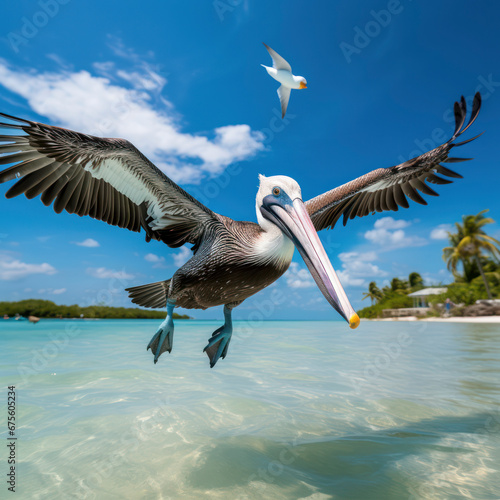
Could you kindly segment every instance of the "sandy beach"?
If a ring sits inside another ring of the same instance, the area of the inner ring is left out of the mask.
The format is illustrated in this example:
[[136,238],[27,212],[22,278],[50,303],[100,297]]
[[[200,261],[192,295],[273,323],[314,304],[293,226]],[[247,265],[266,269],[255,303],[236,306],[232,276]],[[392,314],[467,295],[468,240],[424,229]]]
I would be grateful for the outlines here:
[[[500,316],[496,315],[494,316],[463,317],[453,317],[443,318],[439,317],[419,318],[415,316],[401,317],[369,319],[369,321],[416,321],[439,322],[464,323],[500,323]],[[362,318],[362,321],[366,321],[368,319]]]

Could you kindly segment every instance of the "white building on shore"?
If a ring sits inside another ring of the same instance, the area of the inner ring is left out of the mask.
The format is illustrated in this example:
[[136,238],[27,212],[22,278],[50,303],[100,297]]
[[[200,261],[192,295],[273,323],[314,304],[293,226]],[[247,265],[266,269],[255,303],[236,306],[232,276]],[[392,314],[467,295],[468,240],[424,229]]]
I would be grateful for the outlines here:
[[428,302],[428,296],[439,295],[447,292],[447,287],[432,287],[430,288],[425,288],[421,290],[408,294],[408,297],[411,297],[413,300],[413,308],[429,307]]

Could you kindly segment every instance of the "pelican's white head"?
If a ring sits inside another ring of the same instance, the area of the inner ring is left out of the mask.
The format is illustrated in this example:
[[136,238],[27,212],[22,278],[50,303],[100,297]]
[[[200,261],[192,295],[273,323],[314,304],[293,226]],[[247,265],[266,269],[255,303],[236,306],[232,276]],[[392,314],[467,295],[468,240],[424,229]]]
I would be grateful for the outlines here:
[[359,324],[359,318],[352,307],[322,245],[307,208],[302,199],[301,190],[297,182],[289,177],[281,176],[265,177],[259,176],[260,184],[256,202],[259,223],[266,232],[275,232],[277,228],[292,241],[299,251],[322,293],[329,302],[349,324],[351,328],[356,328]]
[[269,195],[276,194],[276,189],[286,192],[291,199],[300,198],[302,200],[301,189],[298,183],[293,179],[287,176],[280,175],[268,177],[259,174],[259,182],[260,182],[256,200],[257,215],[260,224],[262,216],[260,208],[265,197]]

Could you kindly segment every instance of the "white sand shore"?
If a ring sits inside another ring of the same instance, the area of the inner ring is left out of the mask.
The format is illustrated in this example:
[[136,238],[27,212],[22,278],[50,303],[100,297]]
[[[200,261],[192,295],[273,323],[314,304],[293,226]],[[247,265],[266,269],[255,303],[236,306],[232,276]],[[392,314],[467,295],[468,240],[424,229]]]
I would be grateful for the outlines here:
[[[402,317],[372,319],[368,321],[419,321],[442,322],[471,323],[500,323],[500,316],[496,315],[497,316],[489,316],[467,317],[450,317],[446,318],[436,317],[422,318],[420,319],[414,316]],[[366,319],[362,318],[362,321],[366,321]]]

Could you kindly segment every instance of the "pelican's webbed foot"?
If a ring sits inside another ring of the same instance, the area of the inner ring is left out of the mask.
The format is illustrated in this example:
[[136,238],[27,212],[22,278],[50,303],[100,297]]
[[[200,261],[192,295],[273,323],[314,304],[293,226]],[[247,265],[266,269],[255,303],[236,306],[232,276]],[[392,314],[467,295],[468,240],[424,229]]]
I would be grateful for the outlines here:
[[210,366],[212,369],[220,358],[224,359],[226,357],[232,334],[232,329],[231,308],[224,306],[225,324],[214,332],[209,340],[208,344],[203,351],[206,352],[210,360]]
[[147,350],[151,348],[151,350],[154,356],[154,363],[156,364],[161,354],[166,351],[171,352],[173,344],[174,326],[172,317],[175,304],[175,300],[167,300],[167,316],[147,346]]

